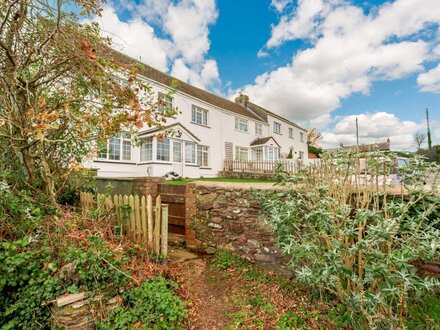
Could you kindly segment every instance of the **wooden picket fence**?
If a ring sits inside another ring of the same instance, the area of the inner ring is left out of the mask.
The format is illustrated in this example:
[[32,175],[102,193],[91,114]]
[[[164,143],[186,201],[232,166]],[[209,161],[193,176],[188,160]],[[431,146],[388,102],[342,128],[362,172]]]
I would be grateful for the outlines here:
[[168,240],[168,204],[161,204],[161,197],[157,196],[155,205],[153,205],[153,200],[151,195],[139,197],[138,195],[123,195],[111,195],[97,194],[96,199],[92,193],[80,192],[80,199],[82,215],[87,216],[91,210],[96,210],[114,215],[115,225],[120,228],[120,234],[127,236],[132,242],[146,247],[157,255],[167,256]]

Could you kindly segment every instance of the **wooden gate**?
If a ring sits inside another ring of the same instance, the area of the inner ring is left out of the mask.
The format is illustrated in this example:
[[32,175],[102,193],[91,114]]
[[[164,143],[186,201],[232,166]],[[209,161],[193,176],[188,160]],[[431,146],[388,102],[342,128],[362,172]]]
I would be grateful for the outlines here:
[[169,204],[168,224],[169,224],[168,228],[170,233],[178,234],[183,235],[185,234],[185,185],[180,185],[158,184],[158,193],[161,197],[163,203]]

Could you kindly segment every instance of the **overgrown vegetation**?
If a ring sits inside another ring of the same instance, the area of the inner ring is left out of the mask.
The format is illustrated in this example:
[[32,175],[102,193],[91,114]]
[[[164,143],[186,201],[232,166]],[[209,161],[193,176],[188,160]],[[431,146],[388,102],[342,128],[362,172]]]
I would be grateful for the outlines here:
[[108,330],[122,330],[135,328],[142,329],[182,329],[181,322],[188,315],[184,304],[172,291],[178,288],[170,282],[159,276],[153,280],[146,281],[140,286],[123,293],[123,302],[124,306],[118,307],[110,312],[106,319],[97,323],[97,329]]
[[[415,264],[440,260],[440,239],[439,222],[440,196],[436,182],[439,172],[439,166],[432,163],[426,163],[418,157],[409,160],[408,166],[398,169],[402,188],[391,188],[386,183],[395,169],[397,156],[378,152],[369,154],[363,167],[358,155],[352,152],[342,152],[336,155],[325,155],[317,167],[310,167],[295,178],[290,178],[283,172],[276,173],[280,184],[286,186],[286,190],[263,194],[261,201],[263,210],[277,234],[278,244],[282,251],[291,257],[289,265],[296,273],[296,281],[321,290],[323,294],[338,301],[344,308],[343,315],[349,318],[351,326],[358,329],[377,328],[383,329],[403,327],[413,321],[408,306],[416,306],[421,297],[430,294],[435,295],[440,287],[437,279],[420,275]],[[427,324],[434,324],[428,313],[422,312],[425,316]],[[294,185],[299,179],[302,184]]]
[[[0,329],[49,329],[50,307],[53,300],[63,294],[82,292],[105,300],[118,295],[122,291],[136,295],[139,287],[145,299],[143,305],[174,301],[177,309],[170,308],[168,318],[161,314],[148,321],[140,319],[137,324],[150,328],[172,320],[178,323],[186,314],[174,291],[175,287],[167,284],[165,279],[152,279],[157,275],[167,276],[167,269],[150,261],[146,251],[133,246],[114,234],[111,218],[101,212],[91,212],[90,217],[83,218],[65,206],[74,206],[78,198],[79,190],[93,191],[93,182],[91,172],[80,170],[80,164],[97,152],[102,141],[122,132],[133,133],[145,125],[162,127],[167,117],[176,114],[175,108],[160,112],[161,103],[156,98],[149,85],[137,77],[137,66],[122,64],[116,52],[110,50],[111,39],[101,37],[98,25],[92,22],[93,17],[100,14],[102,1],[98,0],[77,1],[73,0],[21,0],[0,2],[0,157],[0,296]],[[130,319],[136,318],[136,308],[127,307],[124,316]]]
[[[92,218],[82,218],[78,215],[67,211],[61,212],[47,207],[47,203],[39,204],[18,204],[20,197],[12,193],[6,184],[2,182],[0,193],[0,214],[4,217],[1,224],[0,251],[0,325],[1,329],[27,329],[48,328],[50,323],[50,305],[53,300],[66,293],[86,292],[92,296],[101,296],[104,302],[123,291],[124,305],[115,309],[101,324],[101,328],[117,317],[118,321],[113,329],[130,329],[135,323],[146,328],[164,328],[163,324],[178,324],[186,315],[185,307],[175,293],[176,285],[162,277],[154,278],[158,274],[168,275],[166,268],[154,264],[145,252],[125,241],[123,237],[114,234],[111,218],[99,212]],[[139,317],[148,308],[152,315]]]

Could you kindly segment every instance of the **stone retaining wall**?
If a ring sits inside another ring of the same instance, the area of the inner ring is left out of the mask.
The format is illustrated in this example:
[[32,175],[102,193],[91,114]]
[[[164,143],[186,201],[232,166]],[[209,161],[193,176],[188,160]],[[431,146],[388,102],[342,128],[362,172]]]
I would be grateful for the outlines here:
[[267,268],[284,272],[284,265],[286,260],[275,247],[275,236],[271,228],[264,224],[264,220],[260,212],[259,202],[252,190],[248,189],[218,187],[214,186],[202,186],[189,183],[186,187],[186,244],[187,248],[210,254],[218,250],[224,250],[231,251],[252,262],[256,262]]

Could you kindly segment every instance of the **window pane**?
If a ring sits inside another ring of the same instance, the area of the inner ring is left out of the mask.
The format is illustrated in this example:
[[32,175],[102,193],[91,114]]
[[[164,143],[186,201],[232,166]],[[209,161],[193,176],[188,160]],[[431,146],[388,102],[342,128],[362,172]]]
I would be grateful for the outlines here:
[[123,141],[123,150],[122,159],[125,160],[131,160],[131,141]]
[[209,147],[205,146],[198,146],[197,155],[197,164],[203,167],[207,167],[209,163],[208,160],[208,155]]
[[169,111],[172,110],[173,102],[173,98],[170,97],[162,93],[158,93],[158,100],[160,101],[159,108],[160,113],[165,114]]
[[119,138],[112,138],[110,139],[109,140],[109,144],[108,159],[115,160],[120,160],[121,146],[121,139]]
[[248,160],[248,149],[246,148],[240,147],[236,147],[236,159],[241,160]]
[[141,161],[151,161],[152,159],[152,138],[147,138],[142,140],[141,148],[140,153]]
[[255,131],[256,135],[262,135],[262,125],[258,123],[256,123],[255,126]]
[[105,159],[107,158],[107,142],[109,141],[105,140],[107,141],[98,143],[98,150],[99,156],[97,157]]
[[177,141],[174,141],[173,144],[173,161],[178,163],[182,162],[182,143]]
[[194,164],[196,163],[196,152],[195,143],[189,142],[185,142],[185,163],[189,163]]
[[170,140],[168,139],[167,139],[160,141],[158,139],[157,144],[157,160],[164,161],[169,161],[170,159]]

